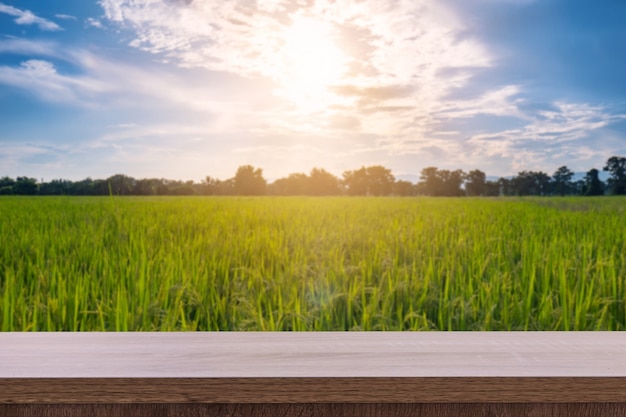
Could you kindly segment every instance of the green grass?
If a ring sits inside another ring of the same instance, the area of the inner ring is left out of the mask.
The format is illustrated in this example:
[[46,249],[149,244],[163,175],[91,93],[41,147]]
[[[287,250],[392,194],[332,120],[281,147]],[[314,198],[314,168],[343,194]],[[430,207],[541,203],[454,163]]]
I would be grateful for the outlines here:
[[31,198],[8,197],[0,199],[0,331],[23,331],[324,330],[626,330],[626,198],[451,199],[413,198],[126,198],[113,197]]

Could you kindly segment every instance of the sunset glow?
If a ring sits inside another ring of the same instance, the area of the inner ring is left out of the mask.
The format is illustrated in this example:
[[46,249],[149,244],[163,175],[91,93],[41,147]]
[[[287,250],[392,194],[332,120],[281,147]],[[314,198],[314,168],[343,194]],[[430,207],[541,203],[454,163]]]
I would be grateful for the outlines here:
[[421,170],[428,166],[469,171],[478,167],[490,176],[512,176],[521,170],[552,171],[564,164],[578,173],[601,167],[608,156],[626,154],[626,91],[624,42],[626,3],[604,0],[595,2],[550,0],[320,0],[312,1],[262,0],[86,0],[78,2],[43,2],[39,0],[0,0],[0,175],[80,179],[122,173],[137,177],[164,177],[198,181],[208,176],[229,179],[240,165],[249,164],[263,168],[269,180],[321,166],[336,175],[359,166],[383,164],[399,178],[417,181]]
[[331,29],[327,23],[311,18],[296,16],[291,25],[283,33],[285,45],[282,51],[285,59],[285,73],[279,78],[284,89],[281,93],[303,108],[315,108],[326,105],[324,101],[328,96],[327,87],[338,84],[344,71],[346,58],[333,41]]

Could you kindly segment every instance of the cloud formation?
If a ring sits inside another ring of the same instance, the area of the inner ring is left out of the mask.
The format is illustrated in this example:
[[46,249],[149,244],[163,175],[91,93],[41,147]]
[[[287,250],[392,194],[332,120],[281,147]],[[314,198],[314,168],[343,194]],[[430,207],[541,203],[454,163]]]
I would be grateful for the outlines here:
[[[542,14],[543,3],[536,0],[476,0],[475,7],[460,1],[418,0],[98,0],[104,14],[89,11],[96,18],[83,18],[84,9],[67,9],[68,15],[57,15],[48,3],[36,12],[57,19],[81,21],[67,26],[73,37],[55,33],[31,35],[16,25],[0,42],[0,79],[8,100],[22,100],[30,106],[85,116],[85,131],[72,149],[84,156],[96,151],[93,161],[138,177],[141,166],[154,175],[164,166],[177,165],[178,178],[231,175],[239,164],[261,165],[270,179],[320,166],[336,174],[367,164],[385,164],[399,175],[417,174],[425,166],[435,165],[445,169],[483,169],[490,175],[510,175],[521,169],[542,169],[562,165],[564,160],[578,161],[573,169],[587,169],[624,148],[618,138],[626,123],[623,107],[600,95],[584,95],[565,79],[533,63],[546,61],[545,55],[532,55],[546,43],[525,35],[527,19]],[[54,30],[54,23],[0,2],[0,12],[14,16],[16,21]],[[68,135],[66,124],[55,119],[62,142]],[[516,42],[507,38],[512,21],[518,23]],[[23,134],[27,143],[42,145],[30,131]],[[532,61],[519,58],[521,45]],[[534,71],[516,70],[520,61]],[[566,89],[550,88],[561,79]],[[39,150],[19,148],[26,154]],[[495,22],[500,15],[510,18]],[[580,64],[571,70],[584,70]]]
[[37,25],[41,30],[48,31],[56,31],[63,29],[55,23],[51,21],[37,16],[28,10],[23,10],[7,5],[3,3],[0,3],[0,13],[4,13],[16,17],[15,22],[20,25]]
[[521,128],[472,135],[467,142],[467,148],[475,158],[487,160],[494,157],[505,158],[514,170],[534,169],[539,170],[552,160],[565,159],[579,162],[590,160],[595,157],[600,160],[613,151],[609,149],[612,144],[602,140],[592,149],[587,142],[612,123],[625,119],[626,115],[614,115],[601,106],[591,106],[587,104],[557,102],[548,110],[540,110],[525,116],[528,123]]
[[[473,69],[490,66],[490,56],[482,44],[467,38],[461,39],[456,35],[465,28],[461,21],[437,2],[400,0],[382,2],[349,0],[338,2],[326,0],[316,2],[256,1],[243,0],[228,2],[121,0],[102,0],[106,18],[134,32],[133,46],[159,55],[183,67],[202,67],[210,70],[231,72],[246,77],[265,77],[276,82],[278,96],[297,102],[289,86],[294,76],[290,71],[289,49],[294,28],[306,22],[321,22],[311,26],[322,29],[341,53],[342,73],[326,85],[317,87],[325,97],[312,97],[323,101],[325,106],[373,108],[411,106],[421,107],[424,111],[454,88],[464,85]],[[318,71],[323,71],[331,62],[320,53],[320,62],[306,61]],[[447,68],[456,68],[460,71],[444,73]],[[313,43],[305,43],[301,47],[315,47]],[[353,114],[345,116],[358,117],[362,115]]]
[[66,20],[77,20],[77,18],[75,16],[66,14],[55,14],[55,17],[59,19]]
[[59,73],[52,62],[40,59],[30,59],[22,62],[17,66],[0,66],[0,83],[27,90],[46,101],[57,103],[73,103],[87,104],[86,97],[90,95],[97,95],[105,92],[109,89],[105,83],[93,78],[82,76],[68,76]]

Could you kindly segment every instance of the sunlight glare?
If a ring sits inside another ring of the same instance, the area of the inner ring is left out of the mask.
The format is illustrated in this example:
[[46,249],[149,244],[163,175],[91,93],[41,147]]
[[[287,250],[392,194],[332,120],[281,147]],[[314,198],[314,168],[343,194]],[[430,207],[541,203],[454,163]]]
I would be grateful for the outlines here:
[[284,89],[281,94],[294,101],[300,108],[318,108],[326,105],[329,97],[328,87],[339,82],[345,69],[346,58],[334,42],[330,26],[323,21],[309,17],[295,16],[292,25],[283,33],[284,45],[285,74],[282,82]]

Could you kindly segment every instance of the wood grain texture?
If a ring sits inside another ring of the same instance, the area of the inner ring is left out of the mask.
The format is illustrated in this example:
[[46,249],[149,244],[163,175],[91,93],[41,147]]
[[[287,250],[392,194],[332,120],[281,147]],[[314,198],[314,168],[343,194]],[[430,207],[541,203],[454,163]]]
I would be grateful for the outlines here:
[[209,404],[236,405],[243,407],[247,404],[286,405],[307,404],[311,407],[321,404],[382,404],[400,407],[404,404],[507,404],[578,404],[584,409],[584,404],[626,404],[626,333],[608,332],[466,333],[359,332],[274,333],[0,333],[0,405],[94,406],[112,404],[143,404],[158,409],[157,404],[197,404],[199,411]]
[[540,404],[438,404],[431,404],[192,404],[98,404],[64,405],[0,405],[0,416],[7,417],[161,417],[329,417],[495,417],[622,417],[626,415],[626,405],[613,403],[609,404],[596,403],[592,404]]
[[0,333],[0,378],[66,378],[70,377],[129,378],[183,378],[346,377],[626,377],[626,332],[248,332],[116,333],[64,333]]
[[126,379],[110,378],[5,379],[0,381],[0,403],[258,403],[478,403],[482,402],[505,403],[515,402],[520,403],[543,402],[547,403],[580,402],[626,402],[626,378],[490,378],[486,377],[470,378],[447,378],[219,378],[215,379],[171,378]]

